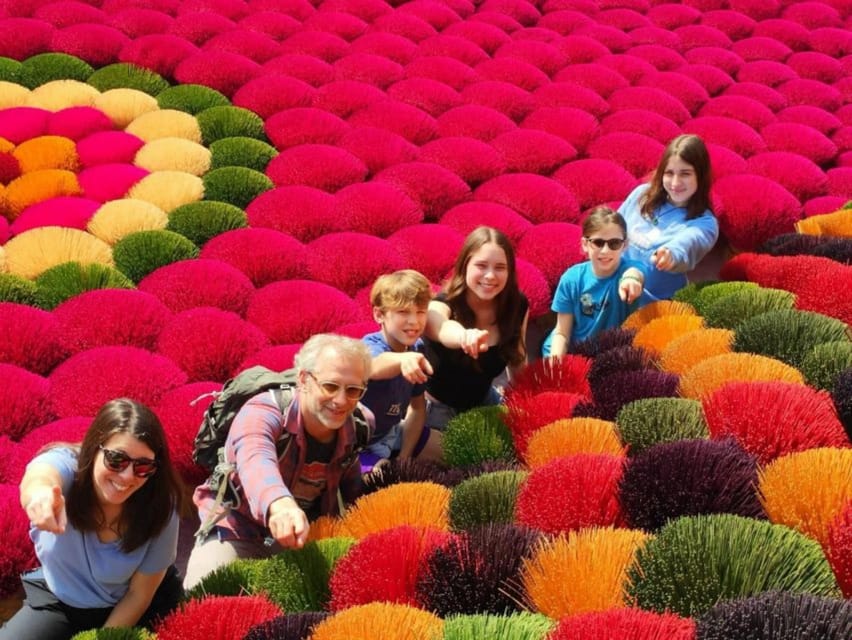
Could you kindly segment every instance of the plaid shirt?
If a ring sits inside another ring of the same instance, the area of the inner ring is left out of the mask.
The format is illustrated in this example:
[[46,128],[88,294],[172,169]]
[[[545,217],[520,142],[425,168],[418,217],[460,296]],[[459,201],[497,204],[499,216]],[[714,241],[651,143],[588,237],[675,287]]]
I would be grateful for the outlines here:
[[[240,502],[216,523],[240,539],[256,539],[268,536],[267,515],[271,503],[282,497],[294,497],[303,509],[318,502],[320,514],[339,515],[337,492],[339,488],[345,502],[351,502],[360,495],[361,487],[360,465],[356,464],[358,454],[353,454],[356,439],[354,425],[350,417],[339,431],[335,448],[330,461],[326,464],[316,462],[306,465],[305,458],[307,443],[299,407],[298,393],[294,397],[284,417],[270,392],[263,392],[250,399],[241,409],[232,423],[225,445],[226,460],[237,464],[232,480]],[[209,480],[195,489],[193,500],[198,509],[200,519],[204,523],[215,504],[215,492],[209,487]],[[310,476],[317,476],[317,464],[325,468],[319,470],[325,481],[322,487],[311,481],[303,481],[304,473],[310,465]],[[285,430],[291,435],[279,460],[275,446]]]

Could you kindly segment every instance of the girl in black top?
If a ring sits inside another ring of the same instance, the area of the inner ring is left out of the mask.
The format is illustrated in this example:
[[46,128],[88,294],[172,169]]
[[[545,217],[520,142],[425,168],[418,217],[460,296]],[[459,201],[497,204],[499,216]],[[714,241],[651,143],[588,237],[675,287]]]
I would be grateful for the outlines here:
[[427,397],[429,401],[426,424],[432,431],[431,438],[441,438],[434,430],[442,431],[450,418],[473,407],[499,403],[502,399],[500,392],[492,386],[493,380],[507,368],[510,376],[524,366],[526,361],[525,333],[528,320],[528,302],[518,287],[514,251],[506,235],[493,228],[482,226],[472,231],[466,239],[455,264],[453,273],[441,293],[429,304],[427,326],[425,333],[426,353],[434,371],[427,383]]

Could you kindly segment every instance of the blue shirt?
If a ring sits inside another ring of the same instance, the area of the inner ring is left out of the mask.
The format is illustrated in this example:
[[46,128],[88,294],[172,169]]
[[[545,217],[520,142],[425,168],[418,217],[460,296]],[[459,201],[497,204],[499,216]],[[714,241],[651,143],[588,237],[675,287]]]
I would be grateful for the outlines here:
[[[411,398],[423,395],[426,386],[422,384],[413,384],[409,382],[401,374],[392,378],[376,380],[370,380],[367,391],[361,402],[374,413],[376,426],[372,442],[379,440],[404,418]],[[363,339],[374,358],[386,352],[393,352],[392,348],[386,341],[381,331],[365,335]],[[420,339],[408,350],[422,352],[424,343]]]
[[[124,552],[119,545],[121,541],[101,542],[94,531],[81,532],[68,523],[64,534],[58,535],[31,527],[29,534],[42,567],[46,583],[53,594],[64,603],[77,608],[112,608],[127,592],[131,576],[137,571],[148,574],[155,574],[168,568],[176,557],[179,520],[176,513],[172,513],[171,519],[160,534],[129,553]],[[77,455],[70,448],[53,448],[36,457],[31,463],[45,463],[54,467],[61,476],[63,496],[68,494],[77,468]]]
[[[559,314],[569,314],[573,316],[573,324],[570,341],[570,345],[575,345],[607,329],[618,327],[630,314],[644,303],[637,300],[630,304],[625,303],[618,295],[619,279],[626,270],[632,267],[644,273],[645,269],[640,264],[623,258],[618,267],[611,276],[600,278],[595,275],[591,262],[587,261],[573,265],[562,275],[557,287],[551,309]],[[554,332],[552,330],[542,345],[543,356],[549,356]]]
[[[713,247],[718,239],[719,229],[716,217],[708,209],[699,217],[690,220],[686,219],[687,209],[667,202],[653,211],[652,221],[645,218],[640,213],[641,199],[651,186],[645,183],[633,190],[619,209],[627,224],[629,242],[626,251],[625,257],[646,266],[645,293],[652,300],[671,299],[675,292],[687,285],[686,272],[691,271]],[[671,251],[675,266],[671,272],[660,271],[651,265],[650,259],[655,250],[664,246]]]

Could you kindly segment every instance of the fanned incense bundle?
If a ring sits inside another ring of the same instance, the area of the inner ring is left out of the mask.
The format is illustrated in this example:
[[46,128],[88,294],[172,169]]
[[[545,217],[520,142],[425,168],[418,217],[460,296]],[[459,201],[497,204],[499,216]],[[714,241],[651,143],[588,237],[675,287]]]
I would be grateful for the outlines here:
[[588,528],[543,542],[524,563],[523,582],[529,603],[535,610],[555,619],[587,612],[604,611],[627,606],[623,591],[627,570],[637,549],[649,538],[648,534],[636,530],[608,528]]
[[378,638],[385,640],[438,640],[442,637],[443,621],[435,615],[407,605],[376,602],[369,604],[353,607],[329,617],[314,627],[310,640],[374,640]]
[[704,640],[739,640],[746,638],[757,640],[773,640],[781,638],[794,638],[798,640],[847,640],[852,632],[852,603],[835,598],[819,597],[806,593],[795,593],[780,591],[772,591],[747,598],[721,601],[699,619],[697,627],[698,637]]
[[213,596],[198,600],[191,600],[164,618],[155,628],[158,640],[230,640],[243,637],[253,625],[269,620],[281,615],[281,611],[264,596],[236,596],[230,597]]
[[759,462],[764,465],[781,456],[798,451],[823,447],[850,447],[849,440],[838,418],[830,396],[826,391],[818,391],[809,386],[780,382],[731,382],[721,387],[703,401],[704,411],[711,437],[717,439],[732,437],[746,450],[757,457]]
[[657,359],[669,344],[680,337],[704,328],[705,324],[703,318],[693,315],[669,315],[652,320],[638,330],[633,343],[635,347],[642,348]]
[[561,619],[557,627],[547,640],[695,640],[695,622],[689,618],[685,618],[669,613],[660,614],[635,608],[623,608],[606,611],[589,613],[570,616]]
[[530,437],[526,455],[526,462],[530,469],[538,468],[556,458],[580,453],[603,454],[623,456],[625,451],[615,430],[615,423],[593,418],[571,418],[556,421],[542,427]]
[[76,229],[53,227],[43,227],[27,231],[11,239],[4,247],[9,273],[29,279],[33,279],[52,267],[68,262],[77,262],[83,264],[95,263],[108,266],[113,266],[113,256],[109,245],[89,234]]
[[804,385],[803,375],[796,369],[778,360],[764,356],[746,353],[727,353],[705,359],[694,366],[681,376],[679,386],[680,396],[698,400],[708,396],[721,387],[731,381],[778,381]]
[[629,330],[639,330],[652,321],[659,318],[669,316],[696,316],[696,311],[689,303],[669,300],[659,300],[648,304],[633,313],[622,323],[621,328]]
[[359,498],[342,519],[340,531],[359,540],[370,534],[401,526],[424,527],[446,532],[449,528],[448,511],[450,492],[448,488],[429,482],[402,483],[385,488],[377,492]]
[[623,458],[604,454],[578,454],[558,458],[532,471],[522,485],[516,501],[516,521],[547,533],[556,534],[580,529],[590,526],[609,526],[621,523],[621,510],[617,497],[617,487],[622,474]]
[[831,524],[852,497],[852,448],[819,448],[789,454],[775,460],[759,472],[759,489],[762,502],[767,514],[772,522],[790,527],[816,540],[823,546],[827,545],[828,531]]
[[419,575],[423,569],[426,559],[434,548],[445,543],[449,538],[449,534],[429,529],[406,526],[402,526],[371,534],[358,541],[337,564],[329,582],[330,596],[329,610],[336,611],[377,601],[400,603],[414,606],[418,604],[415,587]]
[[733,331],[722,329],[700,329],[695,331],[691,331],[670,341],[659,354],[659,365],[665,371],[682,375],[691,368],[707,358],[732,352]]
[[749,596],[775,589],[832,597],[840,595],[834,576],[822,550],[817,542],[785,526],[774,525],[768,522],[727,514],[682,517],[669,522],[646,544],[637,551],[635,560],[629,569],[626,587],[627,597],[639,607],[661,613],[669,611],[684,616],[697,616],[709,611],[718,601]]

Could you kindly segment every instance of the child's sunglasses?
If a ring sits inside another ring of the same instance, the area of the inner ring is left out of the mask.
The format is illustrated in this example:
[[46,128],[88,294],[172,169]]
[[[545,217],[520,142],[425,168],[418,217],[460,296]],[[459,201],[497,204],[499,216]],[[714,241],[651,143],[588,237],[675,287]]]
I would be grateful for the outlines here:
[[619,238],[606,239],[600,238],[587,238],[585,239],[596,247],[596,248],[601,249],[606,246],[612,251],[616,251],[622,248],[626,240]]
[[147,458],[132,458],[122,451],[108,449],[99,444],[99,448],[103,453],[104,466],[111,471],[116,472],[123,472],[132,462],[133,466],[133,472],[136,477],[145,478],[150,477],[157,469],[159,463],[155,460]]

